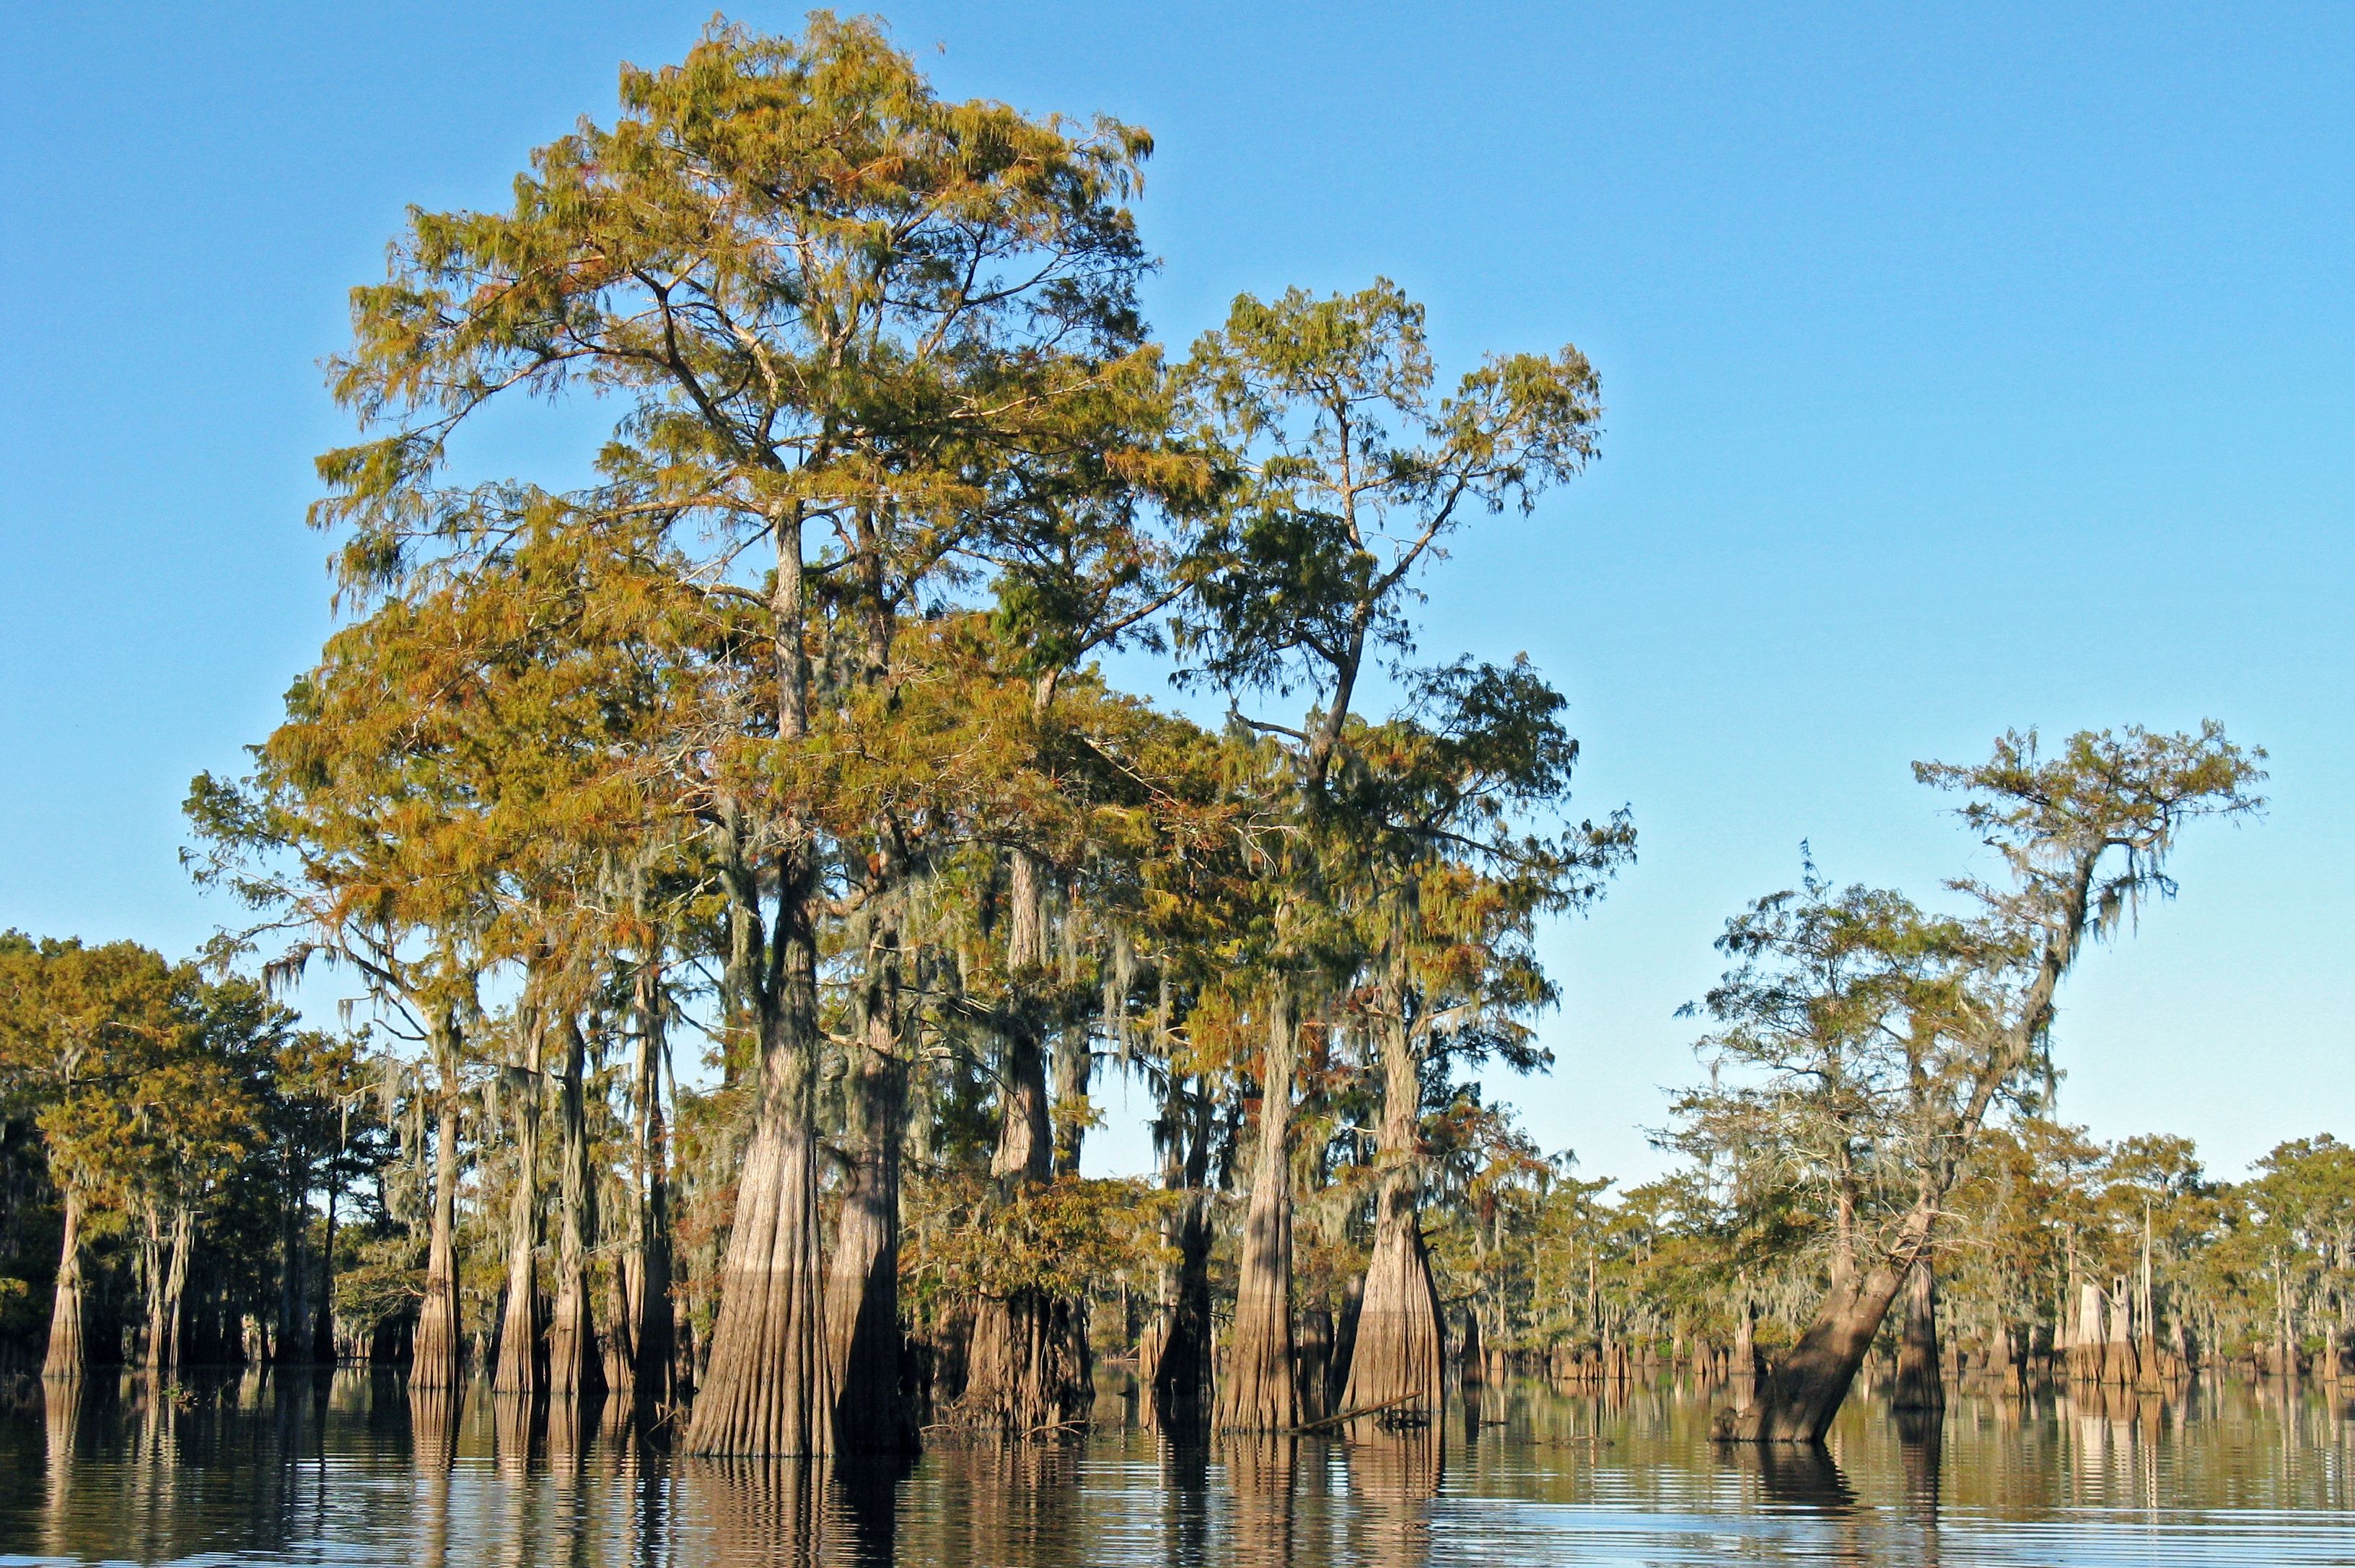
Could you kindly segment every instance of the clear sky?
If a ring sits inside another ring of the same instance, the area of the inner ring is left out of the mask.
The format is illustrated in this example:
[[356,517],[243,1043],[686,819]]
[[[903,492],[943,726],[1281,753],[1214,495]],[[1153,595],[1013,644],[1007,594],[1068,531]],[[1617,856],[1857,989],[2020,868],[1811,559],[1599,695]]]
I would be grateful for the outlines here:
[[[1529,518],[1485,529],[1432,579],[1427,651],[1530,656],[1572,697],[1591,806],[1633,805],[1642,857],[1591,919],[1549,938],[1566,1003],[1543,1027],[1560,1062],[1550,1079],[1502,1085],[1549,1147],[1574,1147],[1590,1174],[1658,1170],[1642,1133],[1695,1067],[1676,1009],[1716,974],[1710,939],[1742,901],[1792,881],[1805,838],[1828,874],[1926,893],[1987,859],[1907,773],[1915,757],[1973,758],[2003,727],[2224,723],[2273,752],[2270,816],[2193,836],[2179,858],[2184,896],[2084,963],[2064,994],[2062,1112],[2106,1137],[2148,1129],[2193,1135],[2225,1175],[2284,1137],[2349,1125],[2355,756],[2348,731],[2355,356],[2355,10],[2318,7],[1028,5],[897,5],[887,16],[947,92],[1145,123],[1159,142],[1140,217],[1163,267],[1148,295],[1156,326],[1182,345],[1241,290],[1353,287],[1384,272],[1425,302],[1444,359],[1574,341],[1598,366],[1610,409],[1603,461]],[[342,338],[345,288],[375,276],[404,207],[496,204],[528,148],[613,107],[615,62],[676,59],[709,14],[703,4],[89,5],[16,0],[0,75],[0,925],[191,949],[219,919],[178,869],[179,799],[196,771],[235,770],[328,626],[325,542],[302,527],[313,453],[344,437],[315,365]],[[747,6],[742,21],[789,30],[797,9]],[[1115,1165],[1142,1148],[1126,1129],[1098,1141]]]

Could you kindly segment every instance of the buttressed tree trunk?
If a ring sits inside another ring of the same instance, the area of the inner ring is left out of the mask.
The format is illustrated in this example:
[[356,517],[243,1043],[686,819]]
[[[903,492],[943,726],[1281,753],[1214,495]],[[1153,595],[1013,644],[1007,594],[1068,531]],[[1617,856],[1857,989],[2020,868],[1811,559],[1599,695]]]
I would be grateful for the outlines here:
[[[833,1452],[834,1392],[825,1329],[825,1278],[820,1259],[813,1066],[815,1017],[798,999],[788,1008],[764,1009],[754,1135],[741,1168],[734,1221],[720,1283],[720,1307],[687,1438],[690,1452],[811,1457]],[[814,996],[815,947],[795,935],[792,958]]]
[[828,1351],[837,1392],[837,1434],[841,1451],[855,1454],[903,1454],[916,1447],[916,1425],[899,1388],[903,1350],[897,1295],[900,1153],[906,1113],[907,1074],[901,1040],[901,958],[894,923],[879,917],[871,929],[858,1004],[861,1028],[853,1050],[848,1083],[851,1166],[837,1227],[827,1301]]
[[1374,1242],[1359,1310],[1348,1383],[1342,1400],[1343,1410],[1358,1410],[1399,1402],[1436,1420],[1444,1403],[1444,1340],[1440,1308],[1419,1223],[1419,1173],[1416,1166],[1421,1093],[1420,1056],[1402,1019],[1394,1018],[1383,1036],[1383,1100],[1378,1155],[1383,1168]]
[[1909,1275],[1905,1317],[1899,1348],[1891,1406],[1899,1411],[1934,1411],[1943,1409],[1945,1402],[1941,1366],[1934,1273],[1927,1260],[1916,1262]]
[[595,1241],[594,1190],[585,1104],[586,1041],[577,1019],[568,1016],[564,1024],[565,1062],[559,1095],[560,1126],[559,1228],[555,1302],[549,1337],[549,1393],[559,1398],[591,1397],[602,1391],[602,1370],[593,1319],[587,1256]]
[[512,1081],[515,1172],[509,1197],[506,1230],[506,1275],[493,1387],[496,1393],[529,1399],[545,1391],[544,1330],[547,1316],[538,1285],[536,1260],[540,1237],[538,1179],[543,1058],[543,1028],[537,1020],[529,1028],[525,1063]]
[[[759,1035],[754,1134],[741,1169],[735,1215],[720,1284],[720,1306],[686,1442],[692,1453],[812,1456],[832,1454],[836,1403],[825,1327],[825,1278],[820,1255],[815,1073],[820,1034],[817,1005],[815,905],[818,893],[815,849],[805,824],[783,823],[789,847],[776,857],[777,898],[774,929],[746,947],[765,956],[751,982]],[[776,572],[772,590],[773,641],[780,670],[778,737],[789,745],[807,737],[809,709],[800,510],[789,502],[775,513]],[[749,937],[758,916],[741,892],[738,899]]]
[[454,1207],[458,1161],[459,1115],[454,1048],[445,1036],[439,1083],[432,1209],[425,1292],[416,1329],[410,1381],[414,1389],[455,1389],[461,1382],[461,1345],[454,1246]]
[[79,1381],[87,1370],[85,1317],[86,1275],[81,1242],[84,1202],[79,1186],[69,1179],[64,1183],[62,1243],[43,1373],[45,1380]]
[[1288,1431],[1301,1424],[1292,1311],[1293,1215],[1290,1137],[1296,1050],[1291,998],[1282,981],[1270,989],[1269,1025],[1262,1079],[1261,1132],[1253,1165],[1252,1187],[1240,1245],[1238,1294],[1229,1363],[1217,1389],[1217,1425],[1231,1430]]

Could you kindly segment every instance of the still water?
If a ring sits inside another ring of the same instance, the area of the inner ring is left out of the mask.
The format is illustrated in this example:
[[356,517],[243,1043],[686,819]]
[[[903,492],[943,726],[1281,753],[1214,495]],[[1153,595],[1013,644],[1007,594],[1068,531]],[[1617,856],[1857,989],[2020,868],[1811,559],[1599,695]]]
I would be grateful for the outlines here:
[[684,1565],[802,1563],[1078,1568],[1083,1564],[1677,1564],[1707,1563],[1905,1564],[2355,1563],[2355,1419],[2320,1389],[2204,1385],[2172,1400],[1958,1399],[1934,1433],[1910,1441],[1871,1400],[1853,1400],[1825,1454],[1717,1448],[1707,1440],[1711,1393],[1664,1384],[1612,1396],[1561,1394],[1533,1383],[1490,1391],[1433,1432],[1176,1445],[1136,1424],[1134,1392],[1108,1387],[1087,1438],[1008,1448],[940,1443],[901,1474],[815,1475],[796,1465],[675,1459],[559,1419],[517,1433],[479,1391],[454,1421],[419,1421],[397,1382],[348,1372],[274,1383],[254,1376],[160,1408],[124,1385],[65,1408],[0,1416],[0,1563]]

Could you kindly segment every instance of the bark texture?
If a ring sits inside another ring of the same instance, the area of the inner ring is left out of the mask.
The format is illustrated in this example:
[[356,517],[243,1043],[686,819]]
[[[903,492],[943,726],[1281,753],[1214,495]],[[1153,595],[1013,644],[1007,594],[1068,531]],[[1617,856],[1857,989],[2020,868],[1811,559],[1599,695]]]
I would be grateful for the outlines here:
[[84,1203],[79,1189],[69,1181],[65,1184],[62,1246],[43,1373],[45,1380],[73,1381],[80,1379],[87,1370],[86,1305],[87,1279],[80,1239]]
[[524,1064],[508,1081],[514,1115],[513,1136],[516,1167],[509,1198],[506,1228],[506,1272],[493,1387],[497,1394],[530,1399],[545,1392],[545,1348],[546,1306],[538,1286],[536,1260],[540,1239],[538,1179],[542,1070],[539,1029],[534,1028]]
[[896,934],[886,928],[875,933],[860,1001],[863,1029],[854,1051],[847,1085],[850,1167],[839,1220],[827,1296],[828,1355],[837,1393],[837,1435],[842,1453],[899,1455],[917,1447],[916,1423],[900,1389],[903,1348],[898,1294],[900,1154],[906,1115],[907,1077],[900,1040],[900,964]]
[[457,1174],[458,1114],[454,1072],[444,1072],[437,1117],[434,1184],[426,1285],[416,1330],[410,1378],[412,1389],[444,1390],[458,1388],[462,1379],[461,1347],[454,1246],[454,1206]]
[[1348,1378],[1339,1405],[1344,1412],[1397,1401],[1434,1419],[1444,1403],[1444,1364],[1439,1306],[1423,1241],[1411,1211],[1403,1220],[1385,1217],[1379,1226],[1359,1313]]
[[559,1221],[555,1299],[549,1334],[549,1391],[556,1398],[591,1398],[603,1391],[603,1376],[592,1313],[588,1268],[589,1251],[595,1245],[594,1173],[591,1168],[585,1102],[586,1041],[577,1021],[568,1019],[564,1027],[565,1065],[559,1086]]
[[1359,1312],[1348,1378],[1340,1405],[1345,1412],[1398,1401],[1434,1420],[1443,1407],[1444,1384],[1444,1339],[1441,1311],[1419,1222],[1418,1149],[1421,1084],[1419,1056],[1401,1023],[1386,1031],[1383,1053],[1383,1102],[1378,1156],[1383,1168],[1376,1233]]
[[1296,1048],[1289,997],[1279,993],[1271,1001],[1262,1084],[1261,1132],[1254,1158],[1252,1185],[1240,1246],[1238,1292],[1231,1352],[1217,1390],[1216,1420],[1220,1427],[1237,1430],[1289,1431],[1300,1425],[1293,1320],[1293,1206],[1289,1140]]
[[833,1452],[834,1386],[826,1352],[816,1203],[817,1147],[810,1107],[807,1057],[781,1044],[762,1064],[766,1092],[742,1172],[704,1385],[698,1392],[686,1442],[690,1453],[809,1457]]

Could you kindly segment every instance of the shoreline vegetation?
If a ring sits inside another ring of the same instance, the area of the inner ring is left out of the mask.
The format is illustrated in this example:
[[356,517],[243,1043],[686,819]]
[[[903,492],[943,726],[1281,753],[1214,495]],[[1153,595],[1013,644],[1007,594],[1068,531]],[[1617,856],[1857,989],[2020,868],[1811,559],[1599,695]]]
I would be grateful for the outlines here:
[[[2211,1181],[2184,1139],[2098,1141],[2053,1117],[2062,985],[2079,961],[2176,892],[2168,857],[2195,820],[2256,814],[2264,757],[2222,731],[2005,734],[1984,763],[1915,764],[2000,869],[1924,904],[1816,869],[1727,922],[1724,979],[1690,1008],[1706,1079],[1670,1105],[1671,1174],[1627,1190],[1582,1174],[1483,1089],[1482,1070],[1545,1071],[1540,926],[1590,912],[1636,853],[1631,813],[1576,805],[1567,701],[1527,659],[1431,658],[1415,617],[1455,534],[1518,523],[1600,453],[1601,382],[1577,348],[1497,354],[1445,381],[1400,289],[1250,296],[1184,350],[1156,342],[1137,310],[1142,129],[943,100],[876,24],[817,14],[790,39],[715,24],[679,66],[622,71],[620,114],[533,152],[508,211],[412,213],[329,376],[358,438],[318,460],[342,621],[241,776],[194,781],[190,871],[242,913],[199,960],[7,933],[0,950],[0,1364],[65,1388],[101,1369],[359,1362],[400,1369],[429,1427],[477,1376],[519,1423],[605,1398],[660,1441],[719,1455],[906,1455],[942,1430],[1039,1439],[1084,1425],[1098,1363],[1131,1364],[1158,1424],[1271,1433],[1433,1422],[1451,1387],[1528,1373],[1575,1387],[1684,1369],[1738,1385],[1722,1439],[1818,1443],[1860,1372],[1884,1376],[1901,1410],[1935,1410],[1954,1380],[2160,1389],[2220,1367],[2339,1380],[2355,1313],[2355,1152],[2326,1136],[2281,1144],[2247,1182]],[[589,438],[565,485],[468,467],[464,437],[511,409]],[[1104,1083],[1149,1093],[1156,1174],[1113,1181],[1080,1174]],[[1223,716],[1207,724],[1112,683],[1102,660],[1119,649]],[[304,979],[355,995],[338,1029],[309,1028],[282,999]]]

